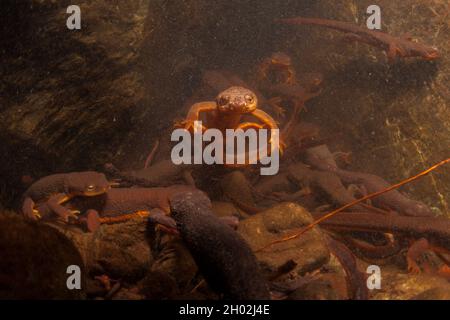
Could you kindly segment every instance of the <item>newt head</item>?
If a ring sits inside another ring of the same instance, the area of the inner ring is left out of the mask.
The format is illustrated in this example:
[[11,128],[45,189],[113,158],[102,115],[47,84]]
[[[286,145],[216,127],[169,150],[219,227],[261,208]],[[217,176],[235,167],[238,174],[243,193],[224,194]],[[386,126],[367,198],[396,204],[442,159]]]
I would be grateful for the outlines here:
[[403,55],[401,53],[400,56],[417,56],[427,61],[435,60],[439,58],[440,58],[440,54],[439,50],[435,47],[433,46],[429,46],[416,42],[407,39],[407,43],[402,46],[403,52],[404,50]]
[[216,101],[219,112],[228,113],[233,113],[242,114],[251,113],[256,110],[258,105],[258,101],[255,93],[248,89],[241,87],[234,86],[227,89],[222,92],[217,96]]
[[307,73],[301,74],[298,76],[298,80],[299,84],[306,88],[308,92],[320,92],[322,89],[322,85],[324,81],[324,79],[323,74],[315,72],[316,73]]
[[90,171],[84,172],[78,172],[68,173],[65,181],[66,187],[66,193],[70,195],[84,196],[88,196],[88,197],[100,195],[106,193],[110,188],[110,184],[105,175],[101,173]]
[[423,203],[419,201],[413,200],[411,200],[410,205],[405,208],[405,210],[404,214],[408,216],[416,216],[429,217],[433,217],[434,215],[432,211],[428,206]]
[[438,49],[434,47],[430,47],[423,56],[423,59],[430,61],[433,60],[440,58],[440,54]]
[[290,57],[286,54],[282,52],[276,52],[272,54],[270,58],[270,61],[272,65],[288,67],[292,65],[292,61]]

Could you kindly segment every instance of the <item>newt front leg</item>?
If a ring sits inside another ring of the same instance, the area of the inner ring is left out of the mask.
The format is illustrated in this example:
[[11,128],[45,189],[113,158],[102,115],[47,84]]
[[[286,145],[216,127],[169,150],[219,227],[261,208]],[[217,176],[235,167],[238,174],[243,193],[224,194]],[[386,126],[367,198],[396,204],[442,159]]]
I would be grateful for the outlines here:
[[279,129],[278,125],[274,119],[269,115],[265,112],[259,109],[257,109],[252,112],[253,117],[254,116],[269,128],[269,129],[274,130],[278,130],[278,133],[279,145],[277,146],[273,143],[272,142],[272,136],[270,141],[271,145],[271,151],[273,151],[276,147],[278,147],[281,154],[282,154],[286,146],[279,134]]
[[[195,121],[199,121],[201,111],[202,112],[212,112],[217,110],[217,106],[216,102],[211,101],[208,101],[204,102],[200,102],[193,105],[190,109],[186,118],[186,119],[182,120],[182,121],[175,124],[176,127],[180,127],[185,129],[188,130],[194,129],[194,123]],[[206,130],[206,127],[202,125],[202,130]]]
[[68,209],[61,205],[68,201],[73,197],[61,193],[62,194],[51,195],[47,201],[47,204],[50,210],[51,210],[59,216],[64,222],[68,222],[69,218],[69,217],[73,217],[77,218],[76,214],[81,212],[76,210],[72,210]]

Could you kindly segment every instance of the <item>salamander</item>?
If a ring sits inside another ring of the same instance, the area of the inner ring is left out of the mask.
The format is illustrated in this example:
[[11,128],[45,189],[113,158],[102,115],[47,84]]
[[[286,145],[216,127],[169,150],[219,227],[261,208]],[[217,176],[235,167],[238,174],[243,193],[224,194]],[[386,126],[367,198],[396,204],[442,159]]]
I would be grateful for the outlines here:
[[320,26],[340,31],[347,34],[347,39],[364,43],[381,49],[387,52],[388,59],[392,62],[398,58],[415,57],[419,57],[425,60],[434,60],[440,57],[440,53],[436,48],[412,41],[409,37],[396,37],[384,32],[373,30],[346,22],[325,19],[296,17],[297,18],[280,19],[279,22],[291,25],[313,25]]
[[[450,219],[437,217],[408,217],[392,214],[386,215],[382,215],[374,213],[358,212],[344,212],[328,219],[322,222],[321,226],[335,230],[348,231],[359,231],[374,232],[391,233],[395,235],[402,235],[407,238],[418,240],[417,244],[413,245],[408,253],[407,257],[409,270],[416,273],[419,268],[414,260],[424,251],[429,249],[441,254],[450,254]],[[313,215],[316,220],[324,215],[317,213]]]
[[62,204],[77,196],[88,197],[93,197],[107,192],[110,188],[110,184],[104,174],[87,170],[86,172],[78,172],[55,174],[44,177],[31,185],[25,192],[23,196],[22,207],[22,213],[28,218],[35,220],[39,218],[39,213],[35,210],[35,206],[45,203],[52,213],[56,213],[62,220],[67,221],[69,217],[74,213],[62,206]]
[[209,286],[218,293],[223,294],[226,299],[243,300],[266,300],[270,299],[268,284],[262,275],[256,258],[250,247],[238,233],[225,224],[212,212],[210,200],[203,194],[199,192],[186,192],[188,193],[174,195],[170,200],[172,214],[184,243],[191,253],[201,272]]
[[[112,188],[103,194],[96,197],[76,197],[65,203],[65,210],[75,210],[84,213],[88,213],[88,219],[101,219],[97,222],[94,220],[88,222],[97,225],[100,223],[116,222],[133,218],[140,212],[149,212],[155,209],[159,209],[168,215],[170,212],[169,198],[175,194],[195,190],[195,188],[185,185],[175,185],[168,187],[144,188]],[[50,208],[45,203],[37,208],[42,217],[48,215]]]
[[270,129],[278,129],[276,122],[266,113],[258,108],[258,99],[255,93],[248,89],[243,87],[233,86],[223,91],[217,96],[215,101],[210,101],[195,103],[190,109],[185,120],[178,125],[188,130],[192,129],[195,121],[200,120],[200,114],[205,112],[207,116],[205,126],[209,128],[215,128],[224,132],[227,129],[237,129],[239,126],[244,115],[249,115],[253,116],[259,120]]
[[[333,160],[333,155],[325,145],[313,148],[312,148],[307,151],[307,162],[317,169],[335,173],[344,183],[362,185],[368,193],[376,192],[385,189],[391,185],[381,177],[368,173],[356,172],[340,169]],[[434,215],[429,207],[422,202],[411,199],[407,197],[397,190],[393,190],[372,199],[372,203],[379,208],[388,208],[398,211],[398,213],[409,216],[428,216],[430,217]]]

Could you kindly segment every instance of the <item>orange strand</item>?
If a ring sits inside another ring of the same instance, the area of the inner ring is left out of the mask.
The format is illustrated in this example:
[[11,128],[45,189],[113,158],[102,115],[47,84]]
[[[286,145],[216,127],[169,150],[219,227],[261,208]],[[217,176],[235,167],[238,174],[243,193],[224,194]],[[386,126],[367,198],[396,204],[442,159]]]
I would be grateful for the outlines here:
[[137,212],[115,216],[107,217],[101,217],[99,220],[101,224],[112,224],[119,223],[131,220],[139,217],[142,218],[147,218],[152,214],[148,211],[137,211]]
[[345,210],[355,205],[367,200],[371,199],[400,187],[416,180],[426,175],[440,167],[450,162],[450,158],[449,158],[440,162],[426,170],[414,176],[402,181],[387,188],[370,194],[363,197],[345,205],[327,214],[313,222],[298,232],[284,238],[274,241],[267,245],[255,251],[257,252],[262,251],[276,244],[284,242],[295,239],[299,237],[316,226],[324,221]]

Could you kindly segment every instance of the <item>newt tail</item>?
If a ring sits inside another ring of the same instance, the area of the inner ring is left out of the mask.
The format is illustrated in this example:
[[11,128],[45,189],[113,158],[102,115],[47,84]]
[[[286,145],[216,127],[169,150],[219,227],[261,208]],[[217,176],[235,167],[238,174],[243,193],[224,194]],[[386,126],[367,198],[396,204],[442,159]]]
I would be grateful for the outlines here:
[[415,57],[419,57],[425,60],[434,60],[440,58],[440,53],[436,48],[412,41],[412,40],[406,37],[396,37],[384,32],[373,30],[346,22],[340,21],[316,18],[311,18],[295,17],[297,18],[280,19],[278,22],[291,25],[314,25],[336,30],[346,33],[349,40],[358,41],[381,49],[386,51],[389,61],[393,62],[398,58]]

